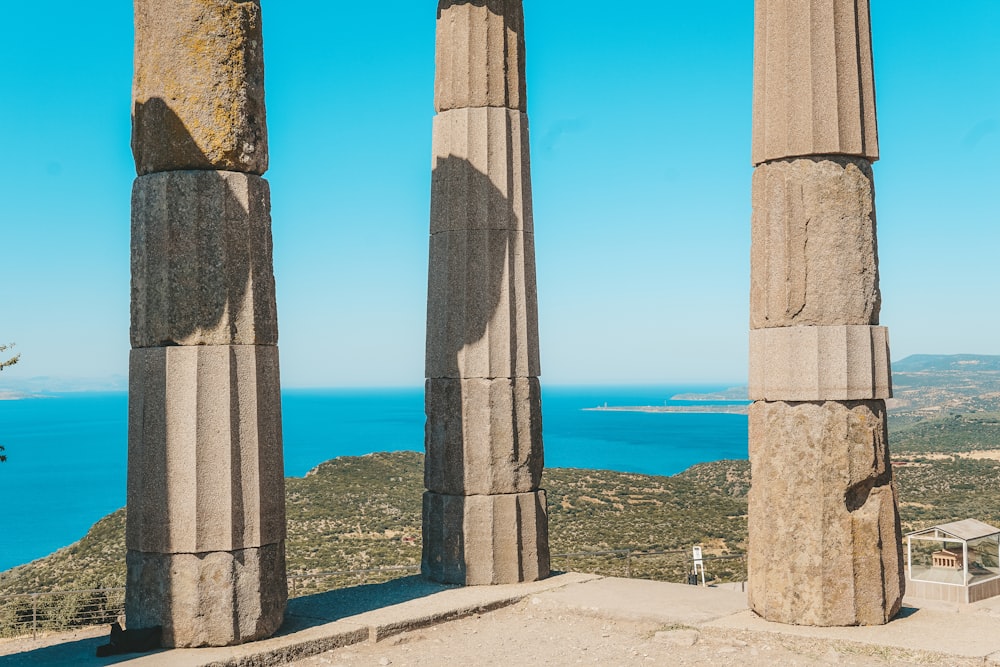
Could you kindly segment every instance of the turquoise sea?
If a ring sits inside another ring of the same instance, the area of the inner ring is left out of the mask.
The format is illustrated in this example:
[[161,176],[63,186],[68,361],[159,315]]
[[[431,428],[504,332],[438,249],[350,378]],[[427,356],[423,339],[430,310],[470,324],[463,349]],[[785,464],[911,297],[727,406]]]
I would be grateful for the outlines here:
[[[9,461],[0,465],[0,504],[3,526],[0,530],[0,571],[46,555],[81,538],[95,521],[125,504],[127,395],[123,393],[58,394],[47,398],[0,401],[0,445],[4,445]],[[643,387],[543,387],[543,425],[546,465],[671,475],[703,461],[747,457],[747,419],[744,415],[622,412],[583,410],[595,406],[681,405],[685,402],[668,400],[677,393],[717,391],[721,386],[651,386]],[[285,390],[282,395],[286,476],[301,476],[328,458],[382,451],[423,450],[423,389],[386,389],[382,390]]]

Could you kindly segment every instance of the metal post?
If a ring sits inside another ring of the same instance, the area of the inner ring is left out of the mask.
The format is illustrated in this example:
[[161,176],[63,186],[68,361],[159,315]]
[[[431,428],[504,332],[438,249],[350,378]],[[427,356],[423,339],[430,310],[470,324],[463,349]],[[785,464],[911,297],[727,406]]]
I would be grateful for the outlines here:
[[968,542],[964,540],[962,541],[963,551],[963,586],[966,587],[966,602],[968,602],[968,589],[967,591],[968,583]]
[[32,595],[33,606],[32,615],[32,636],[33,640],[37,638],[37,607],[38,593]]
[[626,578],[631,578],[631,549],[626,549]]
[[912,580],[912,537],[907,535],[907,578]]

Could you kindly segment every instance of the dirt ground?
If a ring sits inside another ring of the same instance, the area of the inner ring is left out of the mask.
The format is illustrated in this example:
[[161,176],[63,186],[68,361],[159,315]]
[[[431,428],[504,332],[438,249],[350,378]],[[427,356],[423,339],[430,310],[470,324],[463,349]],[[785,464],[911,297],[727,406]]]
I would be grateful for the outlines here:
[[[509,600],[502,587],[468,587],[428,593],[428,584],[414,577],[371,589],[360,588],[326,594],[332,596],[297,604],[299,618],[326,621],[330,609],[340,610],[345,623],[331,623],[326,639],[348,630],[345,638],[365,629],[382,633],[405,627],[416,628],[375,643],[356,644],[289,663],[301,667],[384,667],[388,666],[479,667],[508,667],[556,665],[603,665],[611,667],[642,665],[693,665],[767,667],[834,665],[849,667],[888,665],[946,665],[954,667],[1000,665],[998,621],[1000,606],[974,605],[964,610],[915,606],[890,627],[860,628],[798,629],[765,622],[749,614],[741,591],[708,590],[697,587],[578,575],[559,575],[563,580],[517,587],[535,586],[521,601],[489,612],[422,627],[418,625]],[[0,665],[39,664],[108,665],[94,657],[95,646],[107,636],[107,627],[45,637],[0,641]],[[286,645],[280,637],[257,644],[258,653],[239,654],[244,649],[162,652],[136,659],[154,665],[273,664],[256,660],[290,655],[287,648],[307,649],[320,635]],[[370,611],[373,593],[383,598],[408,593],[410,599]],[[928,651],[898,647],[921,646]],[[951,651],[949,656],[929,650]],[[53,650],[37,651],[48,644]]]
[[925,653],[768,634],[663,626],[647,622],[602,618],[574,612],[545,608],[537,597],[500,610],[398,635],[376,644],[361,644],[339,649],[292,663],[298,667],[344,667],[477,666],[518,667],[522,665],[594,665],[617,666],[646,665],[697,665],[762,667],[820,665],[862,666],[881,665],[983,665],[982,659],[964,661]]
[[62,633],[44,633],[35,638],[29,636],[14,638],[0,638],[0,664],[4,663],[3,656],[11,655],[55,645],[73,642],[85,639],[108,636],[110,632],[109,626],[103,625]]

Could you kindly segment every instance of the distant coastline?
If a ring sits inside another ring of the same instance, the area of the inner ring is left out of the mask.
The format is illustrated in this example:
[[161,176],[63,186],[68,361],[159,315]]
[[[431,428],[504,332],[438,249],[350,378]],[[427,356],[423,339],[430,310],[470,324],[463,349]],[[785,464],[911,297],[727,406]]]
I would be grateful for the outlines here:
[[671,396],[669,401],[691,403],[686,405],[638,406],[613,406],[606,404],[599,406],[583,409],[589,411],[663,413],[685,413],[736,414],[747,415],[749,411],[748,389],[745,385],[728,388],[719,392],[703,393],[682,393]]
[[739,414],[746,415],[749,411],[749,404],[708,404],[704,405],[645,406],[599,406],[582,409],[586,411],[619,412],[671,413],[703,413],[726,414]]
[[749,393],[747,385],[731,387],[719,392],[703,393],[683,393],[672,396],[670,400],[679,401],[748,401]]
[[[128,395],[121,393],[54,394],[48,399],[0,401],[0,444],[6,447],[7,462],[0,465],[0,505],[7,510],[0,538],[0,570],[27,563],[78,540],[96,520],[126,504]],[[681,392],[711,391],[722,387],[666,385],[655,387],[546,387],[544,396],[545,458],[551,468],[603,469],[632,474],[673,475],[705,461],[747,458],[746,418],[721,415],[674,416],[627,413],[580,412],[581,408],[599,405],[656,405]],[[301,477],[322,462],[341,456],[361,456],[377,451],[424,450],[425,415],[422,387],[390,389],[313,389],[281,392],[285,477]],[[2,386],[0,392],[36,393],[19,387]]]

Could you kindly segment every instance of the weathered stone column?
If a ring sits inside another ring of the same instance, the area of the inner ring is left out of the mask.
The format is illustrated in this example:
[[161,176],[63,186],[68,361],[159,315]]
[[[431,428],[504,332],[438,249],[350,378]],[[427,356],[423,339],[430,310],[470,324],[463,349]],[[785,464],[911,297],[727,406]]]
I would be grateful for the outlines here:
[[164,646],[185,647],[236,644],[272,635],[282,622],[287,597],[284,553],[285,525],[276,310],[272,262],[269,188],[262,176],[267,166],[260,0],[136,0],[132,146],[138,173],[132,197],[132,304],[129,417],[126,623],[128,628],[163,626]]
[[887,331],[877,325],[880,305],[872,164],[878,157],[868,0],[756,0],[751,289],[750,452],[753,482],[749,500],[749,598],[751,609],[770,621],[825,626],[887,623],[899,610],[904,586],[900,527],[887,440],[885,400],[891,393]]
[[440,0],[438,7],[436,101],[434,127],[426,373],[426,452],[423,518],[423,572],[433,580],[472,585],[521,582],[545,578],[549,573],[546,498],[539,486],[543,466],[534,254],[524,70],[523,14],[521,0]]

